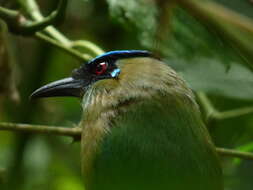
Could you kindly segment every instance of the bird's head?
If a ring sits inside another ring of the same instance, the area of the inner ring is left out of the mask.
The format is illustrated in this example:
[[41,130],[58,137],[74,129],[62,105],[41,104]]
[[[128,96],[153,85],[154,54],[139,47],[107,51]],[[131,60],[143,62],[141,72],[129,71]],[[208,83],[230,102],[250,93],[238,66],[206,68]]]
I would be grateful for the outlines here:
[[[41,87],[31,94],[31,98],[53,97],[58,96],[71,96],[83,98],[87,101],[87,96],[93,95],[98,96],[102,94],[107,94],[105,102],[116,97],[118,101],[131,99],[140,95],[152,94],[152,91],[164,91],[174,93],[174,91],[185,93],[192,93],[185,85],[184,81],[169,67],[153,56],[150,52],[141,50],[123,50],[119,51],[114,51],[108,52],[99,56],[84,64],[79,68],[74,70],[71,77],[56,81]],[[113,93],[107,93],[113,91]]]
[[122,71],[122,68],[120,68],[119,62],[124,59],[142,57],[152,57],[151,53],[147,51],[137,50],[123,50],[119,51],[114,51],[108,52],[97,57],[88,62],[83,64],[80,68],[73,70],[71,77],[65,78],[48,84],[38,89],[32,93],[31,98],[55,97],[56,96],[72,96],[81,98],[90,87],[99,81],[108,79],[115,80],[119,80],[119,77]]

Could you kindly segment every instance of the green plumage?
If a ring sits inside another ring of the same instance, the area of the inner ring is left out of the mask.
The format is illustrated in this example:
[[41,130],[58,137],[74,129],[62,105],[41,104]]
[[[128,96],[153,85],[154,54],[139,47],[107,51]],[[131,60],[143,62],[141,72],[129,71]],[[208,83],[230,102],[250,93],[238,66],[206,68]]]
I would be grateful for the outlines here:
[[86,190],[191,190],[223,190],[222,174],[220,164],[213,145],[210,140],[208,133],[201,119],[200,114],[192,93],[183,80],[170,68],[158,60],[150,58],[132,58],[123,60],[116,62],[122,71],[117,80],[113,79],[107,79],[99,81],[89,88],[83,99],[83,105],[84,113],[83,120],[80,125],[83,127],[82,144],[82,163]]
[[35,91],[31,96],[33,98],[59,96],[74,96],[82,98],[83,118],[80,124],[82,128],[81,148],[82,168],[86,190],[223,190],[223,184],[221,167],[216,154],[215,148],[201,119],[200,112],[192,92],[176,72],[162,62],[153,58],[150,52],[137,50],[125,50],[108,52],[92,60],[74,71],[71,77],[56,81],[42,87]]

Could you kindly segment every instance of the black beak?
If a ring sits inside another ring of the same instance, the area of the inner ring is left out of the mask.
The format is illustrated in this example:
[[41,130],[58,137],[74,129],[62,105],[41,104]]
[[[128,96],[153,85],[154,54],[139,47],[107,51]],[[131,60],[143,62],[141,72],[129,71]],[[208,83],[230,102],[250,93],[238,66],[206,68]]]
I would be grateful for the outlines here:
[[75,79],[71,77],[67,78],[50,83],[44,86],[43,86],[32,93],[30,97],[31,99],[38,98],[49,97],[64,96],[68,96],[81,97],[84,92],[84,90],[87,85],[84,80],[80,79]]

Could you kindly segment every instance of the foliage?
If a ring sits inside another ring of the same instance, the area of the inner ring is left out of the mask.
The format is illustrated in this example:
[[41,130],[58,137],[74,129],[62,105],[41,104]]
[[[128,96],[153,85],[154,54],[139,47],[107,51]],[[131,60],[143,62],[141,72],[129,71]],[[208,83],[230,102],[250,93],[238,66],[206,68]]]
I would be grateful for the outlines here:
[[[63,20],[66,7],[57,6],[57,2],[48,0],[38,1],[40,6],[35,5],[33,0],[22,0],[18,1],[0,1],[0,16],[8,24],[8,19],[13,21],[20,12],[10,12],[16,17],[4,17],[7,9],[21,11],[24,21],[17,31],[9,26],[9,30],[16,35],[9,34],[0,20],[0,86],[10,86],[14,91],[7,89],[8,93],[1,93],[0,102],[0,120],[21,123],[38,123],[50,125],[59,125],[72,126],[80,120],[81,110],[78,100],[66,98],[32,102],[28,100],[31,92],[42,84],[71,75],[71,70],[79,66],[82,61],[86,61],[103,51],[100,47],[106,50],[121,49],[149,49],[163,57],[168,64],[181,74],[198,95],[204,92],[205,99],[198,98],[204,115],[212,119],[207,120],[207,125],[216,145],[249,152],[253,152],[253,131],[251,115],[252,111],[243,111],[239,108],[251,107],[253,94],[253,77],[252,73],[253,65],[253,2],[246,0],[212,0],[190,0],[186,1],[180,0],[165,1],[159,0],[136,0],[78,1],[69,1],[64,22],[57,26],[61,32],[52,27],[43,28],[49,23],[56,24],[50,19],[52,15],[60,15]],[[79,155],[79,143],[73,143],[69,138],[28,134],[16,134],[0,131],[0,189],[26,190],[35,189],[73,189],[77,190],[82,189],[82,180],[80,172]],[[253,186],[252,179],[253,161],[224,158],[223,160],[226,189],[233,190],[251,190]],[[15,87],[18,78],[19,83],[20,103],[14,102],[6,98],[17,94]],[[40,7],[43,13],[56,9],[55,14],[47,14],[49,20],[43,20],[43,16],[38,12]],[[17,61],[20,76],[13,72],[16,68],[12,60]],[[6,75],[1,66],[8,67],[10,74]],[[28,26],[29,35],[21,32]],[[5,54],[1,55],[1,48],[5,49]],[[41,40],[35,40],[27,37],[34,37]],[[35,26],[31,31],[30,25]]]

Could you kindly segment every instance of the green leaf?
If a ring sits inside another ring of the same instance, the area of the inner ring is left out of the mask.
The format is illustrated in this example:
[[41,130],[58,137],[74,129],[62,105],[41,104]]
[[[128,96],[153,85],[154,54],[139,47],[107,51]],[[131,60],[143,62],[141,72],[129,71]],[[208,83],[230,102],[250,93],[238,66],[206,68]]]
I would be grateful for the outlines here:
[[[185,11],[179,8],[164,9],[160,7],[152,1],[140,0],[130,0],[127,4],[122,0],[108,0],[111,15],[120,22],[129,25],[134,25],[137,32],[136,32],[139,36],[140,43],[146,48],[158,51],[164,56],[175,59],[179,58],[189,62],[197,57],[202,58],[214,59],[220,63],[229,66],[231,62],[235,62],[249,66],[248,59],[244,56],[241,55],[241,47],[246,47],[247,56],[252,57],[253,61],[252,47],[249,43],[253,40],[253,36],[244,32],[242,35],[238,29],[226,27],[226,29],[231,33],[225,41],[223,37],[210,27],[207,27],[202,24]],[[231,36],[237,36],[240,43],[240,47],[237,47],[229,40]],[[163,14],[160,11],[171,11],[171,14]],[[161,39],[156,38],[162,35]],[[169,29],[164,29],[164,27],[169,27]],[[160,17],[163,15],[167,18]],[[166,20],[161,22],[161,19]],[[162,31],[168,31],[167,33]]]
[[138,0],[128,0],[127,2],[124,0],[107,0],[107,1],[109,5],[109,10],[112,17],[116,19],[120,22],[126,24],[130,27],[135,27],[139,32],[136,34],[139,35],[139,39],[145,44],[150,42],[148,41],[151,40],[155,33],[156,27],[157,21],[156,23],[157,8],[155,2],[156,1]]
[[189,84],[191,88],[197,91],[202,91],[210,94],[239,99],[248,100],[252,100],[253,94],[253,77],[252,72],[243,66],[232,62],[231,68],[228,70],[217,61],[208,59],[199,59],[199,58],[195,60],[195,64],[189,64],[182,62],[175,61],[173,65],[177,67],[181,72],[181,73],[185,79]]
[[253,71],[253,64],[252,66],[253,56],[253,50],[251,44],[248,43],[253,40],[253,20],[249,17],[239,13],[225,6],[215,2],[211,0],[205,0],[201,1],[195,0],[190,0],[186,1],[179,1],[178,3],[184,8],[192,15],[193,15],[203,24],[207,26],[219,34],[220,38],[224,42],[234,48],[237,55],[243,57],[244,61],[239,63],[245,64]]
[[[171,60],[175,61],[174,68],[182,70],[184,76],[194,90],[201,91],[211,94],[240,99],[249,100],[253,98],[253,77],[251,72],[245,67],[240,65],[247,65],[253,68],[248,58],[252,56],[253,49],[251,44],[253,37],[250,33],[243,32],[238,28],[225,23],[222,27],[228,34],[225,38],[211,28],[207,27],[191,16],[185,11],[179,8],[174,8],[170,18],[166,18],[170,25],[170,31],[161,35],[168,36],[164,40],[159,42],[158,51]],[[127,4],[121,0],[108,0],[112,16],[122,22],[129,23],[129,21],[136,26],[136,30],[141,34],[140,42],[146,47],[153,49],[156,44],[153,40],[157,29],[164,26],[158,26],[159,22],[157,19],[158,11],[157,5],[153,3],[148,3],[144,4],[142,0],[129,1]],[[240,53],[242,49],[247,53],[246,57]],[[230,70],[227,69],[231,66]]]

